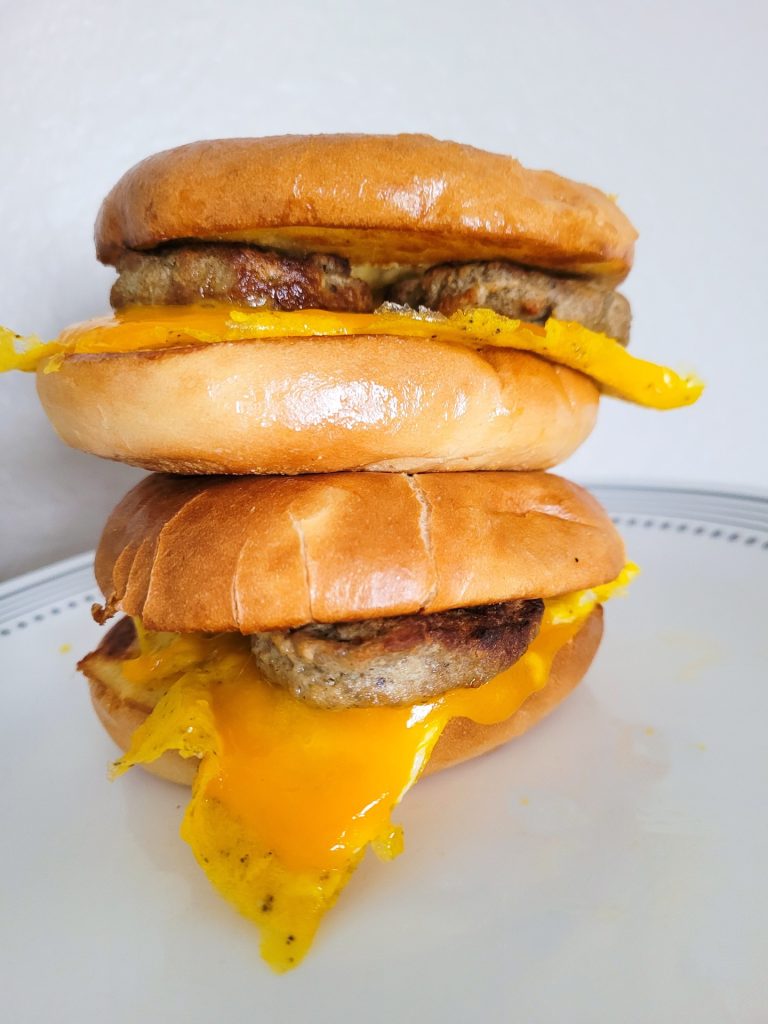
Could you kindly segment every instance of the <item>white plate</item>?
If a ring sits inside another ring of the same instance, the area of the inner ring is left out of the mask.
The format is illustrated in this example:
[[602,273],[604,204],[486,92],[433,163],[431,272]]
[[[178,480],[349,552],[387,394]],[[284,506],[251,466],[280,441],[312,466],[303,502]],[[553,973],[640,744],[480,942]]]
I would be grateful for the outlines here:
[[0,587],[0,663],[2,667],[2,867],[0,1002],[8,1022],[271,1021],[565,1022],[579,1024],[685,1021],[749,1024],[768,1020],[765,992],[768,849],[766,794],[768,503],[766,499],[634,488],[599,488],[643,571],[626,598],[608,605],[606,639],[588,680],[554,716],[523,739],[490,756],[419,784],[396,815],[406,828],[406,853],[390,866],[369,857],[324,925],[306,962],[293,974],[275,977],[259,959],[256,932],[213,893],[177,833],[184,791],[136,773],[110,785],[104,768],[115,752],[89,709],[84,682],[74,673],[74,660],[94,645],[101,633],[87,615],[93,587],[87,555],[43,570]]

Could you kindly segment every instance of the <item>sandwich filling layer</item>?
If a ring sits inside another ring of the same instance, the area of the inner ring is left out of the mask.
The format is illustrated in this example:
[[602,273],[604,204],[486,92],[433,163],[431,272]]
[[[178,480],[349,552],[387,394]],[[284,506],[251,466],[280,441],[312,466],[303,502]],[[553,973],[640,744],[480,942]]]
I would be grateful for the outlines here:
[[588,328],[627,341],[631,317],[629,303],[604,280],[535,270],[506,261],[449,263],[423,269],[392,266],[370,284],[342,257],[318,253],[301,256],[241,244],[188,242],[166,245],[146,252],[126,251],[117,260],[118,279],[110,295],[115,309],[136,305],[181,305],[211,300],[268,309],[295,310],[312,308],[370,313],[382,300],[425,308],[448,315],[460,309],[486,308],[515,319],[542,324],[550,318],[577,322]]
[[10,369],[56,371],[67,357],[81,355],[103,355],[172,349],[231,342],[268,342],[275,339],[311,338],[320,345],[323,338],[372,336],[420,339],[479,349],[509,349],[527,352],[578,371],[593,379],[603,391],[647,407],[669,409],[694,403],[704,388],[694,376],[681,376],[671,369],[631,356],[619,342],[576,323],[549,318],[543,326],[506,317],[487,309],[454,312],[449,318],[426,310],[416,312],[406,307],[383,306],[373,313],[352,313],[317,310],[285,311],[251,309],[213,302],[201,305],[179,306],[134,306],[111,317],[98,318],[65,329],[56,341],[44,343],[32,338],[21,341],[9,332],[0,330],[0,371]]
[[[357,708],[329,711],[295,699],[286,689],[268,684],[252,655],[249,639],[238,634],[155,634],[145,632],[137,622],[138,640],[109,683],[117,698],[151,711],[115,768],[118,775],[133,765],[152,762],[170,750],[201,761],[181,831],[214,887],[262,930],[262,955],[278,972],[292,968],[305,956],[323,914],[331,907],[369,846],[385,860],[402,850],[402,832],[391,820],[390,813],[423,770],[446,724],[457,716],[488,725],[508,719],[532,694],[546,686],[554,656],[577,634],[592,611],[632,577],[635,568],[629,566],[610,584],[545,601],[540,632],[516,663],[477,689],[453,689],[429,701],[402,706]],[[87,675],[96,679],[98,651],[81,664]]]

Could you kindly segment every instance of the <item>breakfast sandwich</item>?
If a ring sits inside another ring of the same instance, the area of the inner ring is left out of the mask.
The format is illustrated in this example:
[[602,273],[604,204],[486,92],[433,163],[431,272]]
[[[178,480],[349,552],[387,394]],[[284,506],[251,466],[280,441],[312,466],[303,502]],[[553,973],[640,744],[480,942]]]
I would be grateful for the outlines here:
[[263,957],[277,970],[290,969],[305,955],[323,914],[331,907],[369,846],[385,860],[401,852],[402,835],[390,814],[418,777],[484,753],[525,731],[566,697],[585,674],[602,636],[602,603],[634,574],[614,526],[596,501],[579,487],[550,474],[490,472],[438,474],[319,474],[300,477],[147,477],[113,510],[96,554],[96,574],[105,602],[97,617],[123,616],[79,666],[88,678],[95,711],[123,753],[117,774],[136,764],[194,789],[181,832],[219,893],[261,928]]
[[571,454],[592,431],[601,392],[663,410],[693,402],[701,391],[700,382],[630,355],[626,347],[630,328],[630,305],[616,288],[632,266],[635,230],[613,200],[596,189],[547,172],[526,170],[515,159],[420,135],[325,135],[199,142],[151,156],[127,172],[103,202],[95,231],[97,255],[119,273],[111,294],[114,314],[69,327],[52,343],[20,342],[8,331],[0,339],[0,368],[36,369],[39,397],[60,438],[78,449],[152,470],[178,473],[289,474],[358,470],[399,471],[533,470],[552,467]]

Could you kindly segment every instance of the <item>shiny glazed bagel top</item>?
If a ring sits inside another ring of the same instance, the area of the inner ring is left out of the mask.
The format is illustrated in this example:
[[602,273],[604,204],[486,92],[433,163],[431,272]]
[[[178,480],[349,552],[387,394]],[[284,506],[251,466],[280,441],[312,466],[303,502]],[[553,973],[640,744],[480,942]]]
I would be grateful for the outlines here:
[[549,171],[527,170],[516,159],[424,135],[358,135],[348,134],[199,141],[151,156],[127,171],[103,202],[95,227],[96,254],[104,263],[114,263],[126,249],[148,249],[173,240],[194,239],[245,242],[286,252],[333,252],[356,264],[401,264],[423,266],[441,262],[502,259],[537,267],[622,279],[631,268],[636,231],[614,202],[598,189],[567,180]]

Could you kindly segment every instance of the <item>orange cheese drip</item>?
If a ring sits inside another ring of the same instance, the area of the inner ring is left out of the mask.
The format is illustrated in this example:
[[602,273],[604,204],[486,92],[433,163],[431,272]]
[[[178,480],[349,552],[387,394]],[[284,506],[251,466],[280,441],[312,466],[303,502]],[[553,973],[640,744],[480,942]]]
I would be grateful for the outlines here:
[[572,624],[545,628],[526,658],[478,690],[456,690],[428,705],[351,709],[329,713],[297,701],[289,694],[252,678],[244,684],[243,678],[222,680],[212,693],[212,710],[220,741],[218,773],[209,785],[208,795],[223,802],[250,830],[258,833],[287,868],[340,868],[372,841],[391,833],[390,813],[421,770],[448,720],[461,715],[490,725],[508,718],[546,679],[548,666],[557,651],[579,628]]
[[261,929],[263,957],[278,971],[292,968],[308,949],[321,918],[335,900],[369,844],[385,859],[397,855],[402,847],[402,835],[389,818],[394,807],[418,777],[446,724],[454,717],[465,717],[487,725],[505,720],[546,683],[554,656],[578,631],[596,603],[627,582],[635,570],[628,568],[613,584],[548,602],[539,636],[515,665],[478,689],[452,690],[426,705],[324,711],[300,702],[284,689],[267,684],[256,670],[247,639],[238,635],[142,635],[143,655],[122,665],[125,678],[136,687],[157,674],[169,678],[170,689],[134,735],[130,749],[117,765],[118,773],[135,764],[152,761],[170,749],[202,760],[182,832],[214,886]]

